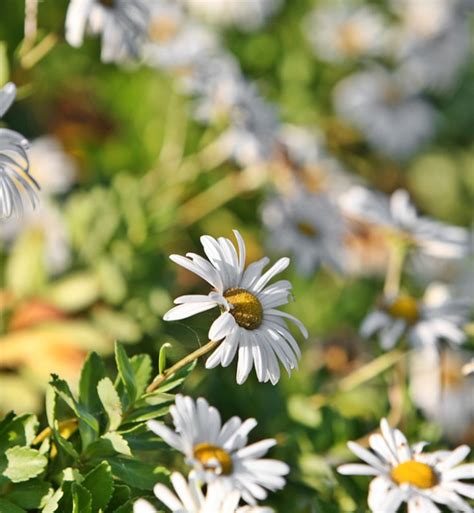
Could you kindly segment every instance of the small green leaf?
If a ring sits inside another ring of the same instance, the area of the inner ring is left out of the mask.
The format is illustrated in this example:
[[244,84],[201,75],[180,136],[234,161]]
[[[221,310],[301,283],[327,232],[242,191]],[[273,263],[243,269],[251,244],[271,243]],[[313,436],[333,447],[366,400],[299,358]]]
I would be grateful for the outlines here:
[[128,502],[131,496],[131,491],[129,487],[125,485],[116,484],[114,488],[113,495],[108,505],[107,512],[114,513],[122,506]]
[[72,513],[91,513],[92,509],[92,498],[90,492],[80,484],[73,482],[71,489],[72,494],[73,506]]
[[104,378],[106,375],[105,365],[103,360],[96,352],[91,352],[88,356],[82,368],[79,386],[79,400],[87,409],[91,413],[95,416],[97,416],[102,412],[100,400],[97,391],[97,386],[100,380]]
[[112,382],[109,378],[103,378],[97,386],[98,395],[107,414],[109,419],[108,431],[115,431],[120,425],[122,421],[122,407],[120,398]]
[[99,510],[105,510],[106,507],[111,499],[113,491],[113,479],[110,465],[105,460],[87,474],[82,484],[91,494],[92,502],[92,510],[95,512]]
[[26,511],[6,499],[0,498],[0,513],[26,513]]
[[165,343],[161,346],[159,354],[159,366],[158,364],[159,370],[159,374],[162,374],[166,368],[166,352],[168,348],[172,348],[172,345],[169,343]]
[[174,374],[172,378],[166,380],[162,385],[157,388],[157,391],[162,392],[167,392],[177,387],[183,383],[187,377],[194,369],[197,363],[198,362],[194,361],[183,368]]
[[16,446],[5,451],[8,463],[7,467],[3,474],[5,476],[15,483],[26,481],[35,477],[42,473],[48,464],[48,459],[37,450],[27,447]]
[[122,435],[116,432],[109,432],[102,436],[102,440],[103,439],[109,440],[112,445],[114,450],[118,453],[130,456],[132,455],[131,450],[127,441]]
[[8,495],[8,500],[25,509],[35,509],[40,507],[43,500],[51,490],[48,483],[36,479],[26,482],[13,484]]
[[163,481],[168,474],[166,470],[161,467],[156,467],[150,464],[146,463],[130,458],[123,456],[114,456],[108,460],[112,468],[112,471],[115,477],[121,480],[126,484],[134,488],[145,490],[151,490],[156,483]]
[[129,359],[132,366],[134,372],[137,390],[137,396],[141,396],[144,392],[151,378],[152,372],[152,361],[149,355],[145,354],[138,354]]
[[127,392],[130,404],[132,404],[136,400],[137,396],[137,383],[136,383],[134,370],[130,361],[123,347],[119,343],[115,343],[115,354],[116,362],[120,377],[124,385]]

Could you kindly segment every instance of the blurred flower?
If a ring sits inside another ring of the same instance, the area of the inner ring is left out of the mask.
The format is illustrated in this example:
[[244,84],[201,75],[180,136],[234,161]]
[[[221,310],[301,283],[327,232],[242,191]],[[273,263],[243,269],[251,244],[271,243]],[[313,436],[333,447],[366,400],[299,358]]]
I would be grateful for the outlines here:
[[235,25],[245,31],[252,31],[261,27],[265,22],[281,5],[281,0],[183,0],[191,12],[201,17],[211,23],[224,26]]
[[144,44],[143,51],[144,60],[149,65],[160,68],[168,68],[177,69],[189,67],[196,61],[201,54],[206,53],[216,48],[217,40],[215,34],[205,27],[191,20],[185,13],[182,6],[175,2],[167,0],[157,0],[151,7],[148,35],[148,41]]
[[440,351],[429,347],[424,349],[413,352],[410,357],[410,385],[411,395],[416,406],[420,408],[427,417],[441,427],[443,434],[451,440],[458,441],[468,438],[474,424],[474,375],[463,375],[463,367],[472,360],[472,354],[458,350],[454,351],[447,346]]
[[466,335],[462,328],[469,318],[470,305],[468,301],[461,299],[452,299],[445,297],[437,297],[436,288],[427,288],[423,300],[419,301],[408,295],[400,294],[396,297],[384,298],[382,306],[369,314],[363,321],[360,330],[362,336],[369,337],[378,332],[380,344],[385,349],[391,349],[404,334],[410,343],[418,348],[429,347],[435,347],[437,342],[442,338],[459,345],[465,341]]
[[418,96],[409,88],[405,78],[401,73],[391,73],[381,68],[376,68],[354,74],[342,80],[336,87],[334,91],[334,101],[336,110],[341,117],[354,124],[365,136],[370,144],[377,150],[390,156],[398,158],[407,158],[419,149],[434,133],[436,116],[436,112],[430,103]]
[[176,298],[174,302],[177,306],[166,312],[164,320],[179,320],[219,306],[222,314],[213,322],[208,333],[209,339],[222,342],[206,362],[206,368],[213,368],[220,364],[225,367],[229,366],[238,351],[237,383],[242,384],[247,378],[254,364],[258,380],[275,384],[280,380],[279,359],[289,374],[296,367],[301,353],[296,341],[288,329],[285,319],[294,322],[306,338],[308,332],[300,321],[291,315],[281,311],[277,307],[287,304],[292,286],[288,280],[281,280],[267,287],[268,282],[277,274],[286,269],[290,262],[288,258],[282,258],[263,274],[263,269],[269,262],[267,256],[245,268],[246,247],[238,231],[234,230],[239,249],[239,255],[230,240],[222,237],[217,240],[209,236],[201,236],[201,242],[209,261],[194,253],[188,253],[185,257],[178,255],[170,255],[172,261],[196,274],[209,283],[214,289],[207,295],[189,295]]
[[328,62],[337,62],[366,56],[379,54],[384,50],[386,37],[386,33],[383,18],[377,10],[367,5],[360,6],[345,4],[328,4],[319,6],[308,18],[305,24],[305,30],[317,56]]
[[472,498],[472,486],[461,481],[474,478],[474,464],[459,465],[471,451],[465,444],[452,451],[438,451],[431,453],[423,453],[424,441],[410,447],[406,438],[400,430],[391,428],[385,418],[380,422],[381,434],[374,434],[369,437],[370,451],[353,442],[348,443],[350,450],[366,463],[362,464],[350,464],[339,466],[338,471],[345,475],[363,475],[376,476],[370,484],[368,503],[371,510],[375,513],[395,513],[403,503],[407,503],[410,513],[424,513],[441,511],[434,504],[438,503],[447,506],[451,511],[472,513],[472,508],[460,495]]
[[75,47],[80,47],[83,43],[84,34],[87,29],[94,34],[102,34],[101,60],[105,62],[116,62],[139,57],[142,44],[147,34],[150,14],[149,9],[149,3],[145,0],[70,0],[66,18],[65,36],[68,43]]
[[242,422],[239,417],[233,417],[222,426],[220,413],[203,398],[198,398],[196,403],[192,398],[177,394],[175,404],[170,409],[175,427],[175,432],[158,421],[148,421],[148,427],[172,447],[185,455],[187,463],[193,466],[198,478],[228,494],[234,491],[239,492],[246,503],[254,505],[256,500],[264,500],[267,496],[267,490],[275,491],[284,487],[285,483],[284,477],[289,471],[289,467],[281,461],[261,458],[277,443],[274,439],[267,439],[247,446],[248,433],[258,424],[253,418]]
[[345,268],[345,254],[343,244],[345,229],[344,222],[337,206],[324,194],[309,194],[301,190],[296,194],[290,197],[279,195],[268,200],[263,206],[262,219],[270,233],[270,246],[278,251],[290,252],[294,255],[297,267],[302,274],[310,274],[322,264],[338,272],[343,272]]
[[[30,173],[28,156],[26,152],[28,145],[28,141],[20,134],[11,130],[0,128],[0,219],[21,216],[24,211],[22,195],[26,194],[33,208],[35,208],[38,202],[38,198],[35,190],[40,188]],[[13,102],[16,95],[16,86],[12,83],[8,83],[0,91],[0,117],[1,119]]]
[[415,91],[423,89],[439,92],[449,91],[455,84],[464,66],[468,61],[470,53],[470,36],[468,27],[464,20],[459,20],[435,37],[427,39],[422,39],[410,37],[410,33],[400,32],[396,44],[396,57],[399,62],[400,74],[404,75],[407,86]]
[[[223,493],[219,487],[208,487],[205,497],[201,488],[195,479],[186,480],[181,474],[174,472],[170,477],[175,493],[174,493],[162,484],[157,484],[154,489],[155,496],[173,512],[180,513],[274,513],[270,508],[250,507],[237,507],[241,496],[238,492],[234,491],[230,493]],[[134,513],[157,513],[157,510],[146,501],[141,499],[134,503]]]
[[394,192],[390,198],[382,193],[369,190],[360,186],[356,186],[340,197],[340,204],[343,211],[348,215],[382,228],[388,230],[390,234],[395,236],[402,242],[413,245],[423,254],[441,258],[460,258],[468,254],[469,248],[469,231],[463,228],[445,224],[424,216],[420,216],[411,202],[409,195],[405,190],[400,189]]

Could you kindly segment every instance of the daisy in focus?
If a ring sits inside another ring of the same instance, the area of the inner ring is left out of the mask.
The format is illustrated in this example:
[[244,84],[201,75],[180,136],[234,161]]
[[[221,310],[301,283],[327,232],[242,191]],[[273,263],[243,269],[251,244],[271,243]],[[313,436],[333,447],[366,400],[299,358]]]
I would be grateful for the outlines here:
[[440,511],[434,503],[446,505],[451,511],[472,513],[472,508],[462,497],[474,498],[474,486],[463,482],[463,479],[474,479],[474,464],[459,465],[471,451],[465,444],[452,451],[438,451],[431,453],[422,453],[423,449],[426,444],[422,442],[410,447],[406,438],[400,430],[391,428],[385,418],[380,423],[381,434],[373,434],[369,438],[370,451],[353,442],[349,442],[348,446],[353,453],[365,462],[361,464],[350,464],[339,466],[338,472],[345,475],[363,475],[376,476],[370,484],[368,499],[368,504],[373,513],[396,513],[403,503],[407,503],[409,513],[435,513]]
[[[181,474],[174,472],[171,476],[171,480],[174,490],[174,492],[161,484],[157,484],[154,488],[154,492],[159,501],[165,505],[171,512],[180,513],[273,513],[273,509],[262,507],[238,507],[240,499],[240,494],[236,491],[229,493],[223,493],[221,489],[211,485],[208,489],[205,496],[196,479],[190,479],[188,482]],[[134,503],[134,513],[157,513],[157,510],[147,501],[140,499]]]
[[175,426],[175,432],[158,421],[148,421],[149,429],[159,436],[169,445],[185,455],[187,464],[193,466],[196,477],[208,483],[210,489],[216,488],[227,494],[237,491],[245,502],[254,506],[257,500],[264,500],[267,496],[267,490],[273,491],[281,489],[285,486],[284,476],[289,473],[289,468],[285,463],[275,460],[262,458],[277,441],[273,439],[267,439],[247,446],[248,433],[258,424],[253,418],[242,422],[239,417],[233,417],[223,425],[218,410],[209,405],[205,399],[199,397],[196,402],[191,398],[177,394],[175,404],[169,409]]
[[[0,127],[0,219],[20,216],[24,213],[23,195],[27,196],[30,203],[33,208],[37,207],[38,199],[36,189],[40,188],[30,173],[29,159],[26,151],[29,146],[28,142],[20,133]],[[16,86],[12,83],[7,83],[0,91],[0,120],[8,110],[16,97]]]
[[470,309],[469,301],[462,299],[452,299],[448,297],[438,297],[434,288],[428,288],[425,293],[424,298],[420,301],[409,295],[401,294],[383,299],[381,307],[368,314],[361,325],[360,332],[362,336],[368,338],[377,333],[382,349],[390,349],[405,335],[409,343],[418,348],[436,347],[437,342],[443,339],[458,345],[463,343],[467,338],[463,327],[469,321]]
[[370,70],[352,74],[336,85],[333,97],[335,108],[339,116],[352,124],[362,132],[371,146],[376,150],[386,155],[399,159],[404,159],[409,157],[431,138],[435,128],[436,112],[431,104],[414,92],[402,74],[391,73],[381,68],[375,68]]
[[297,267],[302,274],[310,274],[322,265],[326,266],[339,273],[344,271],[345,267],[344,236],[345,232],[345,226],[338,207],[324,194],[310,194],[300,190],[296,195],[290,197],[282,196],[275,196],[264,204],[262,217],[264,223],[270,232],[270,244],[275,250],[291,252],[294,256]]
[[353,6],[345,4],[328,4],[317,8],[309,17],[305,24],[307,36],[311,43],[317,56],[328,62],[340,62],[345,60],[381,54],[385,45],[385,26],[383,18],[376,10],[369,6]]
[[288,280],[280,280],[268,286],[270,280],[288,267],[290,260],[282,257],[268,271],[262,272],[270,260],[266,257],[245,267],[246,250],[244,242],[238,231],[234,230],[238,245],[238,252],[230,240],[222,237],[215,239],[209,236],[201,236],[201,242],[208,260],[194,253],[189,253],[185,256],[175,255],[169,256],[172,261],[196,274],[209,283],[213,289],[208,295],[185,295],[175,299],[176,306],[165,314],[164,319],[168,321],[183,319],[217,307],[221,309],[221,314],[211,325],[208,335],[210,340],[222,342],[206,361],[206,368],[213,368],[220,364],[226,368],[230,364],[238,352],[237,383],[241,384],[246,380],[254,365],[258,381],[276,384],[280,378],[279,360],[289,374],[296,367],[301,354],[298,344],[287,327],[286,320],[292,321],[306,338],[309,334],[301,322],[293,316],[277,308],[288,303],[292,286]]
[[400,189],[394,192],[390,198],[382,193],[370,190],[356,185],[340,198],[340,204],[343,211],[359,220],[367,222],[386,230],[399,241],[414,247],[422,254],[438,258],[461,258],[469,254],[469,232],[464,228],[445,224],[424,216],[420,216],[410,199],[408,192]]
[[139,57],[142,45],[147,35],[150,15],[149,4],[146,0],[70,0],[66,18],[65,35],[67,42],[74,47],[82,46],[85,32],[87,30],[94,34],[101,34],[102,39],[101,58],[103,62],[118,62]]

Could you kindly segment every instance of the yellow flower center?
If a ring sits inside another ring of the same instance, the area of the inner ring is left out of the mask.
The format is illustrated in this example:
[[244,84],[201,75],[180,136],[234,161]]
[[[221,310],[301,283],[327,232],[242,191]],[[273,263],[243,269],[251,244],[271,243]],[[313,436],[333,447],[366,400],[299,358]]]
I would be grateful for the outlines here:
[[233,462],[230,454],[220,447],[207,443],[202,443],[194,446],[194,456],[202,465],[205,470],[214,472],[218,474],[229,475],[233,472]]
[[387,311],[391,316],[403,319],[409,323],[415,323],[419,318],[419,308],[418,304],[416,300],[410,296],[405,295],[401,295],[391,304],[387,307]]
[[164,16],[156,16],[151,22],[149,28],[149,36],[150,40],[156,42],[161,43],[165,43],[173,39],[176,35],[178,31],[178,26],[174,20],[168,17]]
[[263,319],[263,309],[261,304],[257,297],[244,289],[240,288],[229,288],[224,293],[224,297],[233,307],[230,312],[234,317],[237,323],[242,327],[246,329],[251,330],[258,328],[261,324]]
[[313,225],[309,223],[304,221],[301,221],[296,224],[298,231],[307,237],[312,238],[316,237],[317,233],[316,229]]
[[391,472],[391,477],[394,482],[398,484],[408,484],[421,489],[426,489],[434,487],[437,484],[438,480],[436,475],[432,468],[428,465],[414,460],[410,460],[396,466]]

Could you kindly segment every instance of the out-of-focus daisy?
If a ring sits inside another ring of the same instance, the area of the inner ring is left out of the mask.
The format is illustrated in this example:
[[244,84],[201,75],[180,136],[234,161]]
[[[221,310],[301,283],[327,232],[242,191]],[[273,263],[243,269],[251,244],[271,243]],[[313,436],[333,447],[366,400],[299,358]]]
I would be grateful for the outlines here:
[[294,322],[306,338],[307,332],[302,323],[293,316],[278,309],[281,306],[287,304],[291,293],[291,283],[283,279],[268,286],[269,281],[277,274],[286,269],[290,262],[288,258],[282,258],[263,274],[264,267],[269,263],[269,258],[265,257],[245,268],[246,251],[244,242],[239,233],[234,230],[239,250],[239,254],[230,240],[222,237],[217,240],[207,235],[200,238],[208,260],[194,253],[188,253],[186,257],[178,255],[170,255],[172,261],[196,274],[209,283],[214,289],[207,295],[189,295],[178,297],[174,302],[178,305],[165,314],[164,319],[169,321],[183,319],[217,307],[221,308],[221,314],[211,325],[208,335],[210,340],[223,341],[206,361],[206,368],[213,368],[220,364],[225,367],[231,364],[238,350],[237,383],[243,383],[255,365],[258,381],[276,384],[280,377],[279,359],[289,374],[296,366],[301,353],[297,343],[287,326],[285,319]]
[[[38,202],[36,190],[40,188],[30,173],[28,156],[26,151],[28,148],[28,141],[20,134],[14,131],[0,127],[0,219],[12,217],[20,216],[24,213],[23,199],[23,195],[27,196],[32,207],[35,208]],[[16,86],[12,83],[8,83],[0,91],[0,117],[1,119],[13,102],[16,95]]]
[[202,398],[198,398],[196,402],[191,398],[177,395],[175,404],[170,409],[175,427],[175,432],[159,421],[149,421],[148,425],[150,429],[172,447],[185,455],[187,463],[193,466],[198,478],[202,479],[212,487],[220,488],[226,495],[234,491],[239,492],[246,503],[254,505],[257,500],[264,500],[267,496],[267,490],[275,491],[284,487],[285,481],[284,477],[290,470],[285,463],[275,460],[262,458],[277,442],[273,439],[267,439],[247,446],[248,433],[258,424],[253,418],[243,422],[237,417],[233,417],[223,425],[218,411]]
[[218,25],[224,26],[235,25],[245,31],[252,31],[257,29],[262,26],[265,22],[281,5],[281,0],[184,0],[190,11],[208,22]]
[[405,30],[399,33],[396,45],[396,57],[399,62],[399,68],[410,88],[416,91],[423,89],[439,92],[445,92],[449,90],[455,85],[464,66],[469,59],[470,51],[470,32],[465,20],[460,20],[450,26],[435,37],[427,39],[412,38]]
[[370,6],[365,5],[361,6],[345,4],[327,4],[319,7],[310,15],[305,24],[305,30],[317,56],[328,62],[338,62],[351,59],[380,54],[385,47],[386,33],[383,18],[379,12]]
[[435,127],[436,113],[430,103],[413,93],[402,74],[391,73],[381,68],[374,69],[353,74],[341,81],[334,90],[334,102],[337,113],[358,128],[365,136],[372,147],[380,152],[393,157],[402,159],[410,156],[420,148],[433,135]]
[[464,366],[472,360],[473,355],[470,353],[445,347],[440,351],[433,348],[427,348],[413,352],[410,356],[410,390],[414,402],[429,419],[441,427],[443,434],[451,440],[458,441],[468,438],[474,426],[474,375],[464,375],[463,370]]
[[150,14],[150,3],[146,0],[70,0],[66,18],[65,35],[67,42],[74,47],[80,47],[83,43],[84,35],[87,29],[94,34],[101,34],[102,39],[101,56],[103,62],[116,62],[139,57],[142,45],[148,31]]
[[394,192],[390,198],[382,193],[369,190],[360,186],[356,186],[340,197],[340,204],[344,212],[355,218],[372,224],[388,231],[389,234],[410,245],[415,246],[420,253],[440,258],[461,258],[469,252],[469,231],[463,228],[445,224],[424,216],[420,216],[413,205],[407,192],[400,189]]
[[310,194],[301,190],[292,197],[278,196],[273,197],[264,204],[262,216],[264,223],[270,232],[270,245],[278,251],[291,252],[294,256],[298,269],[305,274],[311,273],[322,264],[338,272],[342,272],[345,268],[345,254],[343,245],[344,241],[345,227],[342,217],[338,208],[326,194]]
[[469,302],[463,299],[452,299],[445,297],[438,297],[434,288],[428,288],[425,293],[424,298],[420,301],[411,296],[404,294],[400,294],[395,297],[384,298],[381,307],[370,313],[363,321],[360,330],[362,336],[367,337],[377,334],[381,345],[385,349],[391,349],[402,336],[406,336],[409,342],[416,347],[420,348],[427,347],[434,347],[439,340],[443,339],[456,344],[462,344],[467,337],[462,327],[468,322],[470,307]]
[[[205,496],[196,479],[186,480],[181,474],[174,472],[171,476],[171,481],[174,489],[174,493],[164,485],[158,483],[154,488],[154,492],[159,501],[163,503],[172,513],[273,513],[273,509],[262,507],[238,507],[240,496],[239,492],[235,491],[228,493],[223,492],[220,487],[209,486]],[[134,505],[134,513],[157,513],[157,510],[148,502],[140,498]]]
[[205,54],[216,48],[217,40],[213,32],[202,25],[195,22],[188,17],[180,4],[167,0],[158,0],[151,7],[147,42],[143,45],[143,56],[146,63],[152,66],[162,68],[180,69],[190,67],[201,54]]
[[469,446],[463,445],[452,451],[438,451],[431,453],[422,453],[423,449],[426,444],[422,442],[410,447],[406,438],[400,430],[391,428],[385,418],[380,422],[381,434],[374,434],[369,437],[370,451],[353,442],[348,443],[349,449],[365,463],[361,464],[350,464],[339,466],[338,471],[345,475],[362,475],[377,476],[371,481],[368,498],[368,504],[373,513],[396,513],[403,503],[407,503],[409,513],[435,513],[440,511],[434,503],[447,506],[451,511],[468,513],[472,513],[472,508],[462,497],[474,498],[473,486],[462,481],[474,478],[474,464],[460,464],[470,452]]

